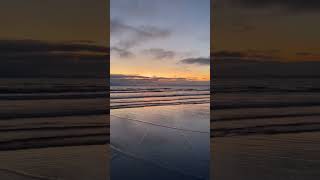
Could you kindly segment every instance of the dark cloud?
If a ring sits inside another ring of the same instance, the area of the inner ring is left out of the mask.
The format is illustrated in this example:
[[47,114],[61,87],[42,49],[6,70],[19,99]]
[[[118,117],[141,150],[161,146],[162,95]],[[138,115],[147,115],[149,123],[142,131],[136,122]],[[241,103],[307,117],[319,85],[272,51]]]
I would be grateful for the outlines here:
[[297,52],[296,55],[299,56],[309,56],[320,57],[320,53],[306,52]]
[[285,59],[278,58],[277,55],[280,52],[277,50],[268,50],[264,51],[256,50],[248,50],[241,52],[223,51],[213,52],[211,56],[212,60],[211,73],[212,77],[221,78],[231,77],[232,78],[239,78],[243,77],[250,78],[273,77],[305,77],[320,76],[320,72],[318,70],[320,67],[320,61],[308,61],[307,56],[302,56],[296,61],[289,61]]
[[266,61],[270,62],[271,61],[276,61],[280,59],[277,56],[278,50],[267,50],[263,51],[259,50],[248,50],[246,51],[221,51],[213,52],[212,55],[211,55],[215,63],[216,62],[222,62],[224,63],[233,62],[231,63],[238,62],[242,63],[240,62],[248,61],[257,62]]
[[111,51],[113,54],[113,52],[117,54],[122,58],[129,58],[135,56],[134,53],[133,54],[130,50],[117,47],[111,47]]
[[6,53],[25,53],[23,52],[32,53],[54,52],[67,52],[86,51],[96,53],[108,53],[109,49],[106,47],[95,45],[91,43],[67,43],[63,42],[61,43],[57,43],[41,41],[33,40],[0,40],[0,52],[1,54]]
[[210,65],[210,58],[200,57],[198,58],[189,58],[181,60],[180,63],[186,64],[190,64],[203,65]]
[[109,48],[103,46],[95,45],[91,43],[79,43],[63,42],[59,43],[33,40],[0,40],[0,73],[1,77],[106,77],[109,66],[108,64],[109,56]]
[[241,58],[246,56],[245,53],[241,52],[227,51],[217,51],[219,52],[214,52],[213,55],[215,58]]
[[135,31],[135,28],[131,27],[132,26],[127,25],[119,19],[111,19],[110,24],[110,30],[111,36],[116,36],[124,33],[130,31]]
[[313,55],[313,53],[305,52],[297,52],[296,55],[299,56],[306,56]]
[[114,79],[149,79],[149,77],[142,76],[138,75],[132,75],[118,74],[112,74],[111,78]]
[[252,49],[248,49],[247,51],[248,53],[252,53],[267,54],[276,54],[281,52],[281,50],[280,49],[276,49],[262,50]]
[[297,52],[296,55],[299,59],[303,59],[309,61],[320,61],[320,53],[310,52]]
[[156,59],[171,59],[175,57],[176,53],[174,51],[162,49],[160,48],[150,48],[152,49],[147,49],[142,51],[142,53],[147,54],[145,55],[149,55]]
[[121,85],[127,85],[125,86],[134,85],[138,86],[147,85],[156,85],[154,86],[163,85],[207,85],[210,83],[207,81],[195,81],[184,78],[175,78],[155,77],[149,77],[137,75],[133,75],[115,74],[111,74],[110,77],[110,81],[112,86]]
[[249,8],[280,8],[295,12],[319,12],[320,8],[320,1],[316,0],[226,0],[236,5],[238,5]]
[[165,38],[171,35],[171,31],[167,29],[163,29],[155,26],[145,25],[141,26],[137,26],[137,27],[126,24],[125,23],[118,19],[111,19],[111,38],[116,40],[115,41],[115,45],[121,48],[126,49],[139,45],[147,41],[153,40],[154,39]]

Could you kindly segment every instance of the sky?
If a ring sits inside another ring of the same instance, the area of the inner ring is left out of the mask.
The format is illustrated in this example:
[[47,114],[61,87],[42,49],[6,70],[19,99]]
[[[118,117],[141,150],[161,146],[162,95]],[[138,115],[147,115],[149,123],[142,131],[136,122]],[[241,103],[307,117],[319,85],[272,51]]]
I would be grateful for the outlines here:
[[0,3],[0,21],[1,25],[0,32],[0,77],[63,77],[78,78],[89,77],[107,77],[108,73],[109,55],[109,6],[108,1],[100,0],[30,0],[26,1],[16,0],[2,0]]
[[209,81],[210,77],[210,62],[209,58],[210,54],[210,0],[202,0],[198,1],[190,0],[110,0],[111,12],[111,39],[110,43],[111,53],[111,78],[123,81],[127,81],[141,79],[145,81],[159,81],[160,78],[162,82],[173,81],[179,82],[204,81]]
[[288,76],[293,77],[304,76],[308,77],[315,76],[320,76],[319,70],[320,66],[320,38],[319,34],[320,30],[320,23],[318,23],[320,16],[320,1],[314,0],[215,0],[212,6],[213,15],[212,19],[211,36],[212,40],[211,51],[213,58],[212,62],[213,66],[212,70],[215,77],[239,77],[243,76],[250,77],[271,77]]
[[[5,0],[0,2],[0,73],[1,77],[84,77],[107,76],[109,68],[108,64],[109,48],[111,49],[111,72],[117,80],[141,79],[145,81],[207,81],[209,77],[209,51],[211,38],[211,52],[215,56],[212,69],[216,75],[231,76],[319,76],[320,58],[320,22],[320,2],[316,0],[216,0],[212,2],[211,35],[210,34],[210,0],[111,0],[110,10],[107,1],[99,0],[30,0],[26,1],[16,0]],[[111,43],[109,47],[109,28],[111,24]],[[107,16],[111,12],[111,20]]]

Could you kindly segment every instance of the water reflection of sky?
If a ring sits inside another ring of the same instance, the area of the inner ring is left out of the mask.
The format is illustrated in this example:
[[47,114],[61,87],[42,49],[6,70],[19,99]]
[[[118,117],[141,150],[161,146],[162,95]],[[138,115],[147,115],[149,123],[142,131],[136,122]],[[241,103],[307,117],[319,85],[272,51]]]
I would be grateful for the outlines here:
[[119,109],[111,111],[111,146],[112,144],[111,178],[116,180],[121,179],[209,179],[210,144],[209,123],[209,104],[199,104],[195,105],[162,106],[138,108]]

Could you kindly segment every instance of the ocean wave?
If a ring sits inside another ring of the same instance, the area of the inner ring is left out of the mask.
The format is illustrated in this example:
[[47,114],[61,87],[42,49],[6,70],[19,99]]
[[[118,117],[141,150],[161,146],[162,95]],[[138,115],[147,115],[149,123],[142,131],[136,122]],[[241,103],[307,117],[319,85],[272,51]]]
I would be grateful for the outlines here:
[[320,102],[274,102],[268,103],[266,102],[262,103],[256,102],[258,103],[237,103],[231,104],[227,103],[215,104],[212,105],[213,110],[230,109],[237,109],[254,108],[271,108],[290,107],[307,107],[320,106]]
[[121,89],[111,89],[110,92],[113,93],[143,93],[156,92],[160,93],[169,92],[198,92],[209,91],[211,90],[207,88],[205,89],[195,89],[187,88],[183,89],[169,88],[123,88]]
[[106,115],[106,117],[109,113],[107,109],[100,109],[102,110],[96,109],[98,110],[71,110],[63,112],[57,110],[56,112],[38,112],[20,113],[4,113],[6,112],[0,113],[0,120],[6,120],[10,119],[12,120],[16,119],[19,120],[23,118],[43,118],[60,117],[77,116],[81,116],[100,115]]
[[210,95],[210,93],[199,93],[195,94],[189,93],[182,94],[178,93],[176,94],[163,94],[147,95],[140,94],[133,96],[134,95],[130,96],[113,96],[111,93],[111,100],[116,99],[132,99],[145,98],[164,97],[162,98],[169,97],[176,97],[193,96],[199,96]]
[[212,121],[218,121],[216,122],[227,121],[233,121],[250,120],[258,120],[276,118],[285,118],[302,117],[315,117],[320,116],[320,113],[287,113],[283,114],[278,114],[260,115],[249,115],[237,117],[218,118],[212,118]]
[[70,135],[50,136],[36,137],[20,138],[0,141],[0,150],[11,150],[32,149],[44,148],[53,147],[75,146],[92,145],[97,145],[108,144],[110,136],[109,136],[106,131],[105,133],[92,133],[84,134]]
[[30,100],[55,99],[84,99],[102,98],[108,98],[109,96],[107,92],[103,91],[104,92],[84,92],[78,93],[80,92],[59,93],[45,93],[33,94],[35,93],[30,94],[26,93],[18,94],[0,94],[0,100]]
[[111,100],[111,103],[114,104],[125,104],[138,103],[142,103],[159,102],[169,102],[180,101],[197,100],[207,100],[210,98],[207,96],[202,96],[198,97],[193,97],[177,98],[169,98],[167,99],[163,98],[159,99],[143,100],[127,100],[127,99],[120,101]]
[[206,104],[211,102],[208,100],[197,101],[193,101],[189,100],[191,101],[180,101],[182,102],[176,101],[168,103],[164,102],[157,102],[137,104],[121,105],[111,105],[110,107],[111,109],[115,109],[132,108],[149,107],[154,106],[162,106],[175,105],[192,104]]
[[198,104],[209,103],[210,97],[209,87],[147,87],[111,87],[111,96],[110,94],[111,109],[132,108],[154,106],[166,106],[170,105],[191,104]]
[[234,136],[255,135],[263,135],[282,134],[295,133],[316,132],[320,132],[320,122],[303,122],[301,123],[297,123],[275,124],[271,124],[252,126],[243,127],[231,128],[212,128],[211,131],[211,137],[227,137]]
[[82,93],[101,92],[105,92],[107,91],[107,87],[80,87],[82,86],[76,87],[71,87],[65,86],[67,87],[40,87],[32,88],[28,87],[12,88],[7,87],[1,88],[0,86],[0,94],[13,94],[11,95],[18,94],[36,94],[55,93]]
[[305,87],[297,88],[277,88],[258,86],[248,86],[246,87],[242,87],[224,88],[217,88],[213,89],[213,92],[216,93],[318,93],[320,92],[320,88],[309,88]]

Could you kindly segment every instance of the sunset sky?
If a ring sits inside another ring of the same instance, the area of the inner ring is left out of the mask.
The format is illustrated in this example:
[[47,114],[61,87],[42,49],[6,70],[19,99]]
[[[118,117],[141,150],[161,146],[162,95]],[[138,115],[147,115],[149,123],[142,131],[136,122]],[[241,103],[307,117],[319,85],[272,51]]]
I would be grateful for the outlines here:
[[320,66],[320,38],[319,34],[320,30],[320,25],[318,22],[320,18],[320,1],[314,0],[296,0],[292,1],[286,0],[216,0],[213,5],[212,32],[211,31],[212,45],[212,51],[214,54],[214,58],[213,62],[217,76],[250,76],[254,77],[258,75],[265,76],[319,76],[318,70]]
[[[111,73],[116,77],[129,78],[144,77],[181,78],[204,81],[209,80],[209,44],[211,36],[212,50],[215,54],[215,64],[217,69],[230,75],[263,73],[267,75],[271,73],[268,69],[284,72],[286,66],[293,73],[317,74],[320,61],[319,37],[320,27],[320,2],[315,0],[298,0],[294,1],[278,0],[217,0],[213,1],[212,31],[210,36],[210,1],[206,0],[195,1],[191,0],[111,0]],[[0,36],[1,60],[0,73],[3,77],[20,75],[25,76],[43,75],[48,76],[89,76],[96,75],[96,72],[106,73],[109,36],[108,28],[109,24],[107,1],[95,0],[48,0],[44,1],[32,0],[24,1],[16,0],[0,1]],[[37,73],[41,67],[41,73]]]
[[109,12],[108,1],[98,0],[43,0],[45,1],[33,0],[24,1],[18,0],[6,0],[0,2],[0,20],[1,24],[0,33],[0,73],[1,77],[78,77],[106,77],[108,73],[109,29]]
[[48,41],[73,41],[86,40],[95,41],[100,44],[105,45],[108,39],[108,35],[105,26],[108,24],[107,19],[107,11],[108,13],[107,1],[95,0],[70,0],[66,1],[60,0],[44,0],[46,1],[32,0],[25,1],[17,0],[6,0],[0,2],[0,23],[1,21],[0,36],[1,39],[28,39]]
[[210,0],[203,0],[199,1],[189,0],[156,0],[152,1],[148,0],[111,0],[111,74],[118,77],[132,78],[134,76],[148,77],[177,78],[200,81],[209,81],[209,76],[210,22]]

